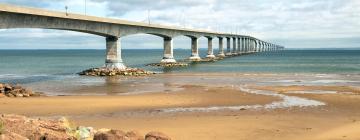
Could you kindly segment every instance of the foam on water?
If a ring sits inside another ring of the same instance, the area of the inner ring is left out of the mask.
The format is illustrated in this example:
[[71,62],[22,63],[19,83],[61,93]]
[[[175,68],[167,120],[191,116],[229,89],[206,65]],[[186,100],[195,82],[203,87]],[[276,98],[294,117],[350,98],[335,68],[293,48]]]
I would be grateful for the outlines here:
[[316,77],[323,78],[328,78],[333,77],[336,75],[332,74],[315,74]]
[[287,91],[283,93],[290,94],[292,93],[297,94],[338,94],[338,93],[337,91],[333,91],[319,90],[304,90],[300,91]]
[[304,107],[321,106],[326,104],[324,103],[319,101],[303,98],[279,94],[273,91],[259,90],[255,89],[251,89],[244,87],[239,87],[238,89],[247,93],[261,95],[278,97],[282,99],[281,101],[276,101],[268,104],[262,105],[250,105],[230,106],[220,106],[202,107],[198,107],[178,108],[174,108],[160,109],[160,111],[165,112],[209,112],[213,111],[230,110],[252,109],[256,110],[259,109],[276,109],[281,108],[300,107]]
[[2,74],[1,73],[0,78],[5,78],[3,79],[8,78],[21,78],[26,76],[12,74]]
[[336,83],[351,83],[360,82],[360,81],[356,81],[346,80],[334,80],[328,79],[330,80],[319,80],[309,81],[307,82],[314,83],[321,83],[325,84]]

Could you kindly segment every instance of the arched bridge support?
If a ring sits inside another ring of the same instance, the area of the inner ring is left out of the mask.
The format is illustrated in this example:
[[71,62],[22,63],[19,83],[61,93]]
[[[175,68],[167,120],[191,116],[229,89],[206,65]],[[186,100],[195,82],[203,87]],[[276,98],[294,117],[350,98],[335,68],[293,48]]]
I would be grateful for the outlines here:
[[219,44],[218,48],[219,47],[218,57],[225,57],[223,45],[223,37],[218,37],[219,42],[218,40],[219,43],[218,46]]
[[215,58],[215,56],[213,52],[213,38],[211,37],[206,38],[208,39],[208,49],[207,56],[205,57],[210,58]]
[[192,61],[197,61],[201,60],[200,56],[199,55],[198,40],[199,40],[198,37],[191,37],[191,55],[189,59]]
[[174,59],[173,50],[173,38],[171,37],[165,37],[163,38],[164,42],[163,58],[161,61],[161,63],[174,63],[177,61]]
[[112,36],[108,36],[110,37],[106,37],[106,54],[105,67],[108,68],[115,68],[122,69],[122,70],[126,69],[126,67],[123,62],[122,60],[121,51],[121,44],[118,37]]

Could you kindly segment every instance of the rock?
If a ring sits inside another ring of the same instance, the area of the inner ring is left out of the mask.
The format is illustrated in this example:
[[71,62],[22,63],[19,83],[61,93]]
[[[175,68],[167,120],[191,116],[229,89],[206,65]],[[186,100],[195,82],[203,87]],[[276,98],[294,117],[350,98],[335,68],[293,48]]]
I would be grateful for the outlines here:
[[241,108],[240,111],[248,110],[246,108]]
[[113,130],[102,132],[100,131],[95,134],[94,136],[94,140],[127,140],[127,138],[125,132],[124,132],[120,130],[115,130],[111,129]]
[[144,138],[142,134],[137,131],[129,131],[131,132],[127,132],[125,136],[130,140],[144,140]]
[[4,134],[0,135],[0,140],[29,140],[25,137],[20,135],[13,132],[9,132],[7,130]]
[[44,95],[44,93],[40,92],[33,92],[35,93],[28,94],[32,97],[39,97]]
[[0,93],[5,93],[4,85],[1,83],[0,84]]
[[0,140],[24,140],[28,139],[33,140],[56,140],[60,139],[69,140],[77,140],[75,139],[84,140],[88,140],[92,139],[97,140],[170,140],[170,138],[164,134],[160,132],[152,132],[148,133],[145,137],[137,131],[132,131],[125,133],[124,131],[111,129],[100,129],[96,132],[92,127],[77,126],[79,127],[72,126],[66,118],[63,118],[58,120],[36,119],[28,118],[24,116],[16,115],[6,115],[2,114],[0,117],[0,122],[2,122],[4,127],[0,127],[6,129],[0,129]]
[[22,87],[18,85],[14,85],[16,86],[13,86],[13,90],[21,90],[22,88]]
[[116,75],[125,76],[143,76],[153,74],[155,73],[144,71],[146,70],[132,68],[128,68],[125,70],[114,68],[111,69],[107,68],[91,68],[93,69],[89,69],[82,72],[78,73],[79,75],[94,76],[118,76]]
[[29,97],[34,94],[30,89],[26,89],[18,85],[14,86],[10,85],[11,84],[6,84],[0,83],[0,94],[2,94],[8,97]]
[[[60,139],[74,140],[76,139],[72,136],[68,135],[65,130],[65,128],[61,122],[56,120],[51,120],[33,119],[18,115],[1,115],[0,117],[0,121],[4,123],[5,128],[5,132],[11,132],[17,135],[30,139],[38,139],[36,140],[43,139],[51,140]],[[21,140],[21,138],[16,138],[16,140],[19,139]]]
[[91,127],[87,127],[79,126],[77,129],[77,131],[78,135],[81,140],[85,140],[91,138],[93,135],[93,130],[95,130]]
[[154,132],[156,131],[152,132],[149,132],[147,135],[146,133],[145,140],[171,140],[170,137],[169,137],[166,135],[160,132]]
[[14,95],[16,96],[14,97],[23,97],[23,94],[19,93]]
[[156,63],[148,64],[145,66],[149,66],[164,67],[181,67],[188,66],[188,64],[186,63],[177,62],[173,63]]
[[10,84],[5,84],[4,87],[5,92],[7,92],[13,90],[12,86],[8,85]]
[[5,94],[1,93],[0,94],[0,98],[2,98],[6,97]]
[[30,97],[30,94],[25,93],[21,95],[23,95],[23,97]]
[[8,97],[16,97],[12,94],[4,94]]

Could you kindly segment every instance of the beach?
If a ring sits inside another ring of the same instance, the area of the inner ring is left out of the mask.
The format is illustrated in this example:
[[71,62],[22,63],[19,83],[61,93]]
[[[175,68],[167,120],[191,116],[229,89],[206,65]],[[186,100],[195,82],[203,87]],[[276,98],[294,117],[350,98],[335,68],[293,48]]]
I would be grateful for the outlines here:
[[[217,62],[193,63],[186,67],[176,68],[166,68],[147,66],[145,64],[157,62],[162,50],[124,50],[124,60],[129,66],[156,72],[159,74],[144,76],[120,76],[106,77],[80,76],[75,73],[87,69],[103,65],[104,52],[100,50],[42,50],[38,51],[16,50],[0,51],[0,64],[4,66],[0,71],[0,83],[18,84],[35,92],[42,92],[45,96],[41,97],[19,98],[0,98],[0,113],[24,115],[31,118],[56,119],[66,117],[78,126],[93,127],[98,130],[102,128],[116,129],[128,132],[134,130],[140,132],[143,136],[151,131],[159,131],[176,140],[206,140],[210,139],[245,140],[281,140],[296,139],[300,140],[359,139],[360,121],[360,96],[359,51],[343,50],[286,50],[282,52],[267,52],[237,57],[231,57]],[[179,58],[187,58],[189,50],[177,50]],[[206,50],[200,49],[204,55]],[[48,61],[41,61],[44,57]]]
[[[272,82],[266,84],[258,81],[248,82],[256,77],[261,79],[285,77],[290,78],[289,75],[259,74],[240,74],[233,73],[222,74],[216,73],[200,74],[189,73],[185,74],[165,74],[154,76],[153,80],[165,79],[169,77],[176,80],[172,82],[167,81],[166,90],[162,91],[116,95],[83,95],[87,92],[104,92],[102,88],[82,88],[72,90],[80,94],[71,96],[67,95],[29,98],[0,98],[0,107],[1,113],[10,114],[19,114],[31,117],[58,118],[62,116],[66,116],[77,124],[83,126],[91,126],[97,128],[113,128],[127,131],[136,130],[143,133],[156,130],[162,132],[177,140],[195,139],[199,140],[216,139],[268,139],[300,139],[326,140],[331,139],[360,139],[360,109],[360,91],[356,83],[339,83],[339,81],[332,83],[307,85],[303,82],[295,81],[296,84],[283,85]],[[235,83],[231,84],[221,81],[222,78],[227,80],[240,79],[246,81],[246,85]],[[301,75],[303,81],[310,80]],[[320,75],[325,78],[329,80],[329,76]],[[191,76],[193,80],[184,80]],[[196,82],[201,78],[203,82]],[[134,78],[138,80],[144,80],[141,78]],[[145,85],[138,83],[140,87]],[[213,82],[213,78],[218,80]],[[150,84],[145,86],[155,86]],[[112,91],[120,90],[116,88]],[[314,79],[322,79],[318,77]]]

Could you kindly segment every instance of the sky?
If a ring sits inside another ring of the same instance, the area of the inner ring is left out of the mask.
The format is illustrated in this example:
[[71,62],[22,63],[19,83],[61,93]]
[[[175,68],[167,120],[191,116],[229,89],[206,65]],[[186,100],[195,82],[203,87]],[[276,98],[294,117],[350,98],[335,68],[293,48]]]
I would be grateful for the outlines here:
[[[155,0],[86,0],[86,14],[88,15],[142,22],[148,22],[148,19],[152,23],[191,28],[241,34],[248,35],[277,44],[283,45],[287,48],[360,48],[360,0]],[[44,29],[0,29],[0,49],[105,49],[105,38],[84,33]],[[65,6],[69,7],[69,12],[81,14],[85,14],[85,0],[0,0],[0,3],[4,3],[25,6],[41,8],[50,10],[65,11]],[[152,35],[139,34],[124,37],[121,39],[122,47],[126,49],[163,48],[162,39]],[[186,37],[176,37],[174,40],[174,48],[190,49],[190,39]],[[200,48],[206,48],[206,38],[200,38]]]

